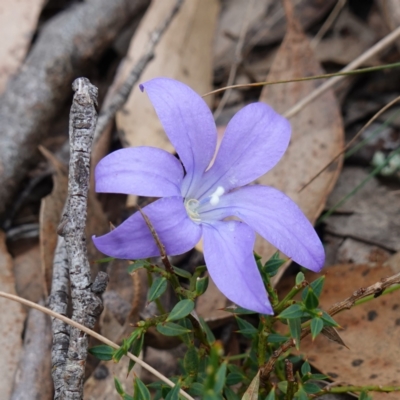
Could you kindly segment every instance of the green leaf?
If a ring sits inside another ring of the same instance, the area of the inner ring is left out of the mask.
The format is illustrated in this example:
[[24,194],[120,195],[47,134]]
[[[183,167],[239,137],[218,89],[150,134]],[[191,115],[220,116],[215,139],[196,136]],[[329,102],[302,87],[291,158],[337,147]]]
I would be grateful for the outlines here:
[[139,400],[150,400],[151,398],[150,392],[144,383],[137,377],[135,378],[134,387],[134,398]]
[[192,396],[200,396],[203,394],[204,390],[204,385],[198,382],[194,382],[190,387],[188,390],[188,393]]
[[215,337],[207,323],[206,323],[202,317],[199,317],[200,325],[203,331],[205,332],[207,340],[209,344],[213,344],[215,341],[216,340]]
[[304,362],[301,368],[301,374],[304,375],[302,376],[307,375],[311,373],[311,368],[309,363],[308,362]]
[[278,317],[280,319],[291,319],[300,318],[304,316],[304,312],[302,306],[298,304],[293,304],[281,312]]
[[224,389],[224,393],[226,400],[240,400],[240,398],[233,390],[228,387],[225,387]]
[[235,385],[244,381],[246,378],[242,373],[236,372],[231,372],[233,373],[229,373],[226,379],[226,385],[229,386]]
[[317,393],[322,390],[321,389],[319,386],[313,383],[308,382],[303,385],[303,387],[304,391],[309,394],[313,394]]
[[184,334],[190,332],[190,330],[175,323],[171,322],[167,322],[165,323],[161,323],[156,326],[157,331],[166,336],[176,336]]
[[274,400],[276,399],[275,392],[275,388],[273,387],[266,398],[264,399],[267,400]]
[[219,368],[217,372],[215,377],[215,381],[214,388],[213,388],[215,393],[221,393],[223,388],[225,384],[226,375],[227,369],[227,365],[225,361]]
[[236,320],[239,327],[239,331],[237,331],[247,338],[251,339],[254,336],[258,334],[258,330],[251,324],[245,320],[236,316]]
[[209,280],[208,276],[204,276],[206,277],[198,278],[196,279],[195,286],[195,291],[197,296],[204,294],[208,287],[209,281]]
[[296,276],[295,282],[297,286],[298,285],[301,284],[305,279],[304,273],[303,272],[299,272]]
[[297,350],[299,350],[300,346],[301,325],[301,319],[299,318],[295,318],[291,319],[288,319],[288,324],[291,336],[295,341],[295,345]]
[[[144,342],[144,333],[142,333],[140,337],[132,343],[131,348],[130,346],[130,351],[133,355],[138,356],[142,350]],[[129,361],[128,370],[128,376],[136,362],[130,359]]]
[[166,291],[167,287],[167,281],[165,277],[157,277],[153,282],[148,294],[148,302],[152,302],[158,298]]
[[304,301],[307,295],[309,288],[310,287],[312,288],[316,296],[319,298],[321,294],[322,290],[324,284],[325,276],[323,276],[316,279],[316,280],[311,283],[309,287],[306,287],[302,293],[302,300]]
[[180,386],[179,384],[176,384],[174,387],[168,394],[165,398],[165,400],[179,400],[179,396]]
[[193,275],[189,272],[183,269],[173,266],[172,265],[173,271],[174,269],[175,274],[183,278],[190,279],[192,276]]
[[114,352],[115,350],[111,347],[107,345],[98,345],[88,349],[89,353],[93,355],[100,360],[107,361],[111,360]]
[[309,310],[313,310],[318,307],[319,303],[319,300],[317,296],[312,288],[309,288],[306,297],[304,301],[305,307]]
[[151,265],[148,261],[144,259],[139,259],[141,260],[137,260],[132,263],[128,265],[128,273],[130,273],[130,274],[137,270],[141,268],[147,267]]
[[190,376],[196,376],[198,372],[199,368],[199,358],[197,349],[193,346],[192,346],[190,347],[189,347],[185,355],[184,360],[184,366],[186,373]]
[[267,338],[267,341],[270,343],[282,343],[288,340],[288,338],[279,334],[269,334]]
[[311,321],[311,327],[310,325],[311,330],[312,340],[316,340],[315,339],[317,336],[322,330],[324,326],[324,323],[322,319],[318,317],[314,317]]
[[301,388],[295,393],[297,394],[295,394],[298,400],[309,400],[307,393],[305,392],[303,388]]
[[322,311],[322,315],[321,318],[324,322],[324,326],[325,325],[336,327],[339,327],[339,324],[335,321],[334,320],[331,316],[324,311]]
[[114,378],[114,383],[116,390],[117,391],[119,395],[123,396],[125,393],[125,392],[119,380],[115,377]]
[[284,393],[288,392],[287,391],[288,382],[286,381],[282,381],[277,384],[277,385],[280,391]]
[[369,396],[367,392],[363,391],[364,392],[360,393],[359,400],[372,400],[374,399],[370,396]]
[[186,299],[178,302],[174,307],[167,318],[166,321],[173,321],[181,319],[185,317],[191,313],[194,308],[195,304],[192,300]]
[[241,400],[258,400],[258,396],[260,380],[260,374],[259,371],[253,379],[246,391],[243,395]]
[[286,260],[281,259],[279,255],[279,252],[276,252],[265,264],[262,269],[263,272],[269,274],[272,278],[277,273],[279,269],[286,261]]

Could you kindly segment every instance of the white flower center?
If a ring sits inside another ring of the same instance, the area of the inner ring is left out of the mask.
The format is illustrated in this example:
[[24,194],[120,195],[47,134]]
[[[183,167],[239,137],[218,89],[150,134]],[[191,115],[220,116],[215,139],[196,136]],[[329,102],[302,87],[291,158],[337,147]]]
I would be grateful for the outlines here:
[[201,222],[200,209],[202,206],[206,206],[208,203],[212,206],[216,206],[219,202],[221,196],[225,193],[225,189],[221,186],[218,186],[216,190],[211,195],[199,200],[195,199],[185,199],[184,204],[188,215],[194,222],[199,223]]

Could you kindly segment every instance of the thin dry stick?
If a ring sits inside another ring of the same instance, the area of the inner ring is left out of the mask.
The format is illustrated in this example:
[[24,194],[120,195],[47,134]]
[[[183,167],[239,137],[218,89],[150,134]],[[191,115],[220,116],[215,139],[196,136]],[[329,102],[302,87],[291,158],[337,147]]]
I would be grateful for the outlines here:
[[[64,238],[58,236],[58,240],[53,263],[53,274],[51,290],[51,294],[49,300],[49,305],[50,309],[58,314],[66,316],[69,302],[69,281],[68,258],[66,251]],[[55,390],[54,399],[61,398],[64,385],[64,373],[69,344],[69,339],[70,327],[64,322],[53,317],[52,322],[53,341],[52,352],[52,376]]]
[[371,124],[381,115],[388,109],[398,102],[400,100],[400,96],[399,96],[386,105],[375,114],[357,133],[337,155],[321,169],[318,173],[299,189],[299,193],[303,190],[309,185],[327,169],[331,165],[344,153]]
[[310,46],[314,49],[319,43],[326,33],[330,28],[333,24],[338,16],[345,5],[347,1],[348,0],[338,0],[338,1],[334,8],[320,29],[310,43]]
[[[340,71],[340,72],[344,72],[351,71],[355,69],[361,65],[369,59],[374,56],[380,52],[395,41],[400,35],[400,26],[393,31],[369,49]],[[303,109],[307,105],[332,87],[339,82],[345,78],[342,76],[337,76],[330,79],[317,88],[307,96],[305,97],[292,107],[287,112],[283,113],[286,118],[291,118]]]
[[[234,82],[236,77],[237,70],[239,66],[242,61],[242,51],[245,39],[249,24],[251,12],[253,8],[254,4],[254,0],[250,0],[247,6],[246,13],[245,17],[243,21],[239,38],[235,51],[235,59],[231,68],[226,87],[227,86],[231,86]],[[214,117],[215,121],[218,118],[226,104],[229,99],[231,93],[231,89],[226,91],[225,91],[215,112],[214,113]]]
[[[101,342],[117,350],[120,349],[120,346],[103,336],[81,324],[53,311],[52,311],[47,308],[25,299],[15,295],[0,291],[0,297],[6,298],[10,300],[15,301],[26,306],[33,308],[42,312],[54,318],[56,318],[73,327],[87,334]],[[148,364],[139,358],[132,354],[128,352],[127,355],[128,358],[137,363],[168,385],[173,388],[175,384]],[[180,394],[189,400],[194,400],[192,397],[182,390],[180,390]]]
[[150,34],[150,38],[144,53],[130,72],[126,80],[111,99],[100,112],[94,136],[94,142],[97,142],[106,128],[114,117],[116,113],[126,102],[131,92],[133,87],[137,82],[146,66],[154,57],[156,47],[164,33],[182,6],[184,0],[177,0],[174,6],[159,27]]
[[[357,290],[350,296],[344,300],[335,304],[329,308],[328,312],[331,316],[335,315],[344,310],[352,308],[358,300],[360,300],[371,295],[378,297],[389,287],[400,283],[400,273],[395,274],[395,275],[382,279],[378,282],[365,288],[360,288]],[[273,369],[275,364],[281,355],[283,354],[291,348],[295,346],[295,341],[292,337],[282,345],[275,351],[273,353],[267,363],[261,367],[261,379],[266,380]],[[302,330],[300,337],[302,339],[308,335],[311,331],[310,326]]]
[[[103,272],[99,273],[93,285],[91,281],[91,273],[87,253],[85,228],[87,212],[87,200],[89,185],[90,156],[97,116],[96,108],[97,102],[97,88],[90,83],[87,78],[78,78],[73,83],[72,87],[75,92],[70,114],[70,124],[69,128],[71,152],[69,168],[68,194],[64,210],[58,230],[58,234],[64,237],[66,250],[68,257],[70,283],[73,313],[72,319],[92,329],[98,317],[103,310],[103,306],[100,294],[104,291],[108,281],[108,275]],[[81,400],[83,396],[83,386],[88,344],[88,339],[79,329],[71,329],[69,341],[68,353],[64,371],[64,387],[60,392],[61,398],[68,400]]]

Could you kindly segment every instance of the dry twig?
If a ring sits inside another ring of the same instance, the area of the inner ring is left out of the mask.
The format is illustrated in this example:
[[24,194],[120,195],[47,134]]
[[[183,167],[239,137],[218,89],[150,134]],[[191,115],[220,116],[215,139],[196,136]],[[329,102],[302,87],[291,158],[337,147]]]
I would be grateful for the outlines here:
[[[96,108],[97,102],[97,88],[90,83],[87,78],[77,78],[72,85],[75,92],[70,114],[70,144],[71,152],[69,170],[68,195],[62,218],[58,230],[59,235],[64,237],[68,261],[72,303],[73,310],[72,319],[92,329],[98,317],[104,308],[99,295],[105,291],[109,276],[101,271],[92,286],[91,279],[90,266],[87,256],[85,230],[87,211],[87,201],[89,182],[90,156],[97,116]],[[77,329],[70,330],[68,354],[65,366],[64,377],[65,388],[60,392],[63,399],[82,399],[83,393],[83,383],[88,343],[88,338]]]
[[[26,306],[33,308],[42,312],[52,317],[60,320],[74,328],[78,329],[103,343],[117,350],[120,349],[120,346],[94,331],[81,324],[78,323],[60,314],[54,312],[46,308],[35,303],[15,295],[0,291],[0,297],[6,298],[10,300],[15,301]],[[157,377],[171,387],[175,387],[174,383],[142,360],[134,355],[128,352],[127,357],[141,366],[146,369]],[[194,400],[193,398],[181,389],[179,393],[184,397],[189,400]]]

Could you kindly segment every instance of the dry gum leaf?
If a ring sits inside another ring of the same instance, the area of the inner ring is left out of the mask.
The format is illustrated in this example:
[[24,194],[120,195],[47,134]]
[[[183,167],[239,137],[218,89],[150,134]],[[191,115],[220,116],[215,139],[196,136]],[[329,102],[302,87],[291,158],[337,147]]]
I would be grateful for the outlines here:
[[[2,353],[0,367],[0,380],[1,396],[6,399],[10,398],[13,387],[14,377],[22,351],[22,333],[24,328],[25,312],[20,304],[0,297],[0,346]],[[13,274],[13,264],[12,259],[7,251],[5,243],[5,234],[0,231],[0,291],[16,295],[15,286],[15,282]]]
[[[306,338],[302,341],[300,350],[317,369],[338,381],[354,385],[400,385],[400,369],[399,362],[400,352],[397,341],[400,331],[400,295],[398,291],[377,298],[339,314],[334,317],[343,329],[338,331],[348,349],[319,335],[313,344],[310,338]],[[373,268],[369,265],[363,265],[345,264],[331,267],[323,271],[327,275],[320,301],[320,307],[326,310],[335,303],[349,297],[356,289],[371,285],[385,277],[393,275],[393,268],[380,266]],[[394,400],[399,398],[397,393],[374,393],[373,398],[377,400]],[[306,273],[306,279],[311,281],[317,278],[316,274]]]
[[23,61],[32,39],[41,10],[46,0],[21,0],[17,1],[2,1],[0,9],[0,35],[1,39],[0,54],[0,93],[4,90],[10,76],[15,74]]

